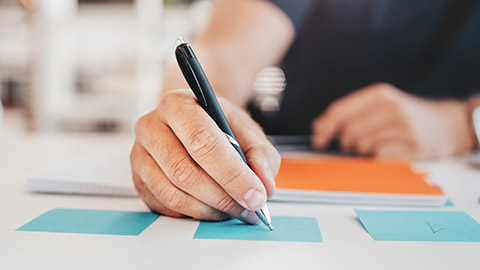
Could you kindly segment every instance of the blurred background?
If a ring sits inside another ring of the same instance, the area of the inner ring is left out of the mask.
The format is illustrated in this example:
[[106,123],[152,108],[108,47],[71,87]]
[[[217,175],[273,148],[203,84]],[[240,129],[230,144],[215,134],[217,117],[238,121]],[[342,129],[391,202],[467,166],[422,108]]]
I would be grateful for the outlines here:
[[190,38],[207,24],[212,7],[211,1],[205,0],[192,1],[182,0],[169,1],[149,0],[0,0],[0,95],[4,109],[4,122],[7,127],[34,132],[120,132],[131,131],[135,118],[156,106],[160,92],[162,68],[173,58],[175,36]]
[[[162,70],[174,57],[174,41],[177,36],[182,36],[189,40],[207,25],[214,4],[209,0],[23,0],[0,0],[0,95],[4,109],[4,125],[9,129],[23,130],[29,132],[130,132],[134,122],[139,116],[155,107],[159,97],[162,81]],[[253,86],[258,94],[254,98],[255,103],[266,112],[273,112],[277,109],[281,91],[285,86],[283,74],[279,69],[271,68],[261,72],[260,77]]]

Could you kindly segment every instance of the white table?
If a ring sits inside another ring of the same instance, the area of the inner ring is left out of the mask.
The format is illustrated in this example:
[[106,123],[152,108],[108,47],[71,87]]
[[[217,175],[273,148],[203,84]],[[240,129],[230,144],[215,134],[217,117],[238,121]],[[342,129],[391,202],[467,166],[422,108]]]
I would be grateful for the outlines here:
[[[271,269],[468,269],[480,269],[480,243],[418,242],[384,242],[374,241],[359,223],[351,206],[317,204],[269,203],[272,215],[312,216],[317,217],[324,243],[265,242],[251,241],[208,240],[192,239],[199,221],[188,219],[177,219],[161,216],[138,237],[55,233],[19,232],[14,230],[47,210],[57,207],[143,211],[147,209],[139,198],[125,198],[32,194],[26,190],[25,175],[83,153],[130,147],[132,139],[126,136],[108,135],[101,136],[85,135],[29,135],[21,133],[8,133],[0,139],[0,204],[2,210],[0,216],[0,269],[153,269]],[[414,166],[431,172],[431,181],[440,184],[456,206],[445,210],[464,210],[480,222],[480,168],[469,165],[465,157],[437,161],[417,162]],[[360,207],[368,210],[382,207]]]

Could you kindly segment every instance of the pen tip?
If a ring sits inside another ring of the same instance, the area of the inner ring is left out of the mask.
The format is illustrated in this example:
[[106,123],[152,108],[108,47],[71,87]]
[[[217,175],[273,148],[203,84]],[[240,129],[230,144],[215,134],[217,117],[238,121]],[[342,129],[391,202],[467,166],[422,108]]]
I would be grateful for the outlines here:
[[270,230],[271,231],[273,231],[273,227],[272,224],[269,224],[268,227]]

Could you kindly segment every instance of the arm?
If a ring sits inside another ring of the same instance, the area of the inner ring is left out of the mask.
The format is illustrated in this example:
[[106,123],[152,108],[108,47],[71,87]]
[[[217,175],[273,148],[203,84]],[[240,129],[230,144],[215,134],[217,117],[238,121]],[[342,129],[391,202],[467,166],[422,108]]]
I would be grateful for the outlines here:
[[[294,38],[294,28],[287,16],[279,9],[268,1],[262,0],[245,0],[241,1],[229,0],[219,0],[216,4],[211,20],[206,30],[202,33],[192,42],[192,46],[204,69],[216,94],[225,98],[237,105],[244,106],[249,99],[252,85],[257,73],[263,68],[277,64],[283,57]],[[188,87],[176,64],[172,62],[166,73],[165,90],[183,88]]]
[[198,104],[192,92],[188,89],[174,90],[188,87],[178,67],[172,63],[166,74],[165,91],[157,108],[139,119],[135,126],[136,140],[131,153],[132,174],[136,189],[148,207],[154,211],[176,217],[186,216],[208,220],[219,220],[234,216],[248,223],[257,223],[259,218],[253,213],[264,205],[268,195],[272,197],[274,190],[274,178],[279,168],[280,158],[276,150],[268,141],[260,128],[241,107],[247,102],[250,94],[250,86],[256,74],[261,68],[278,62],[287,49],[293,38],[293,27],[283,13],[270,3],[262,0],[217,0],[211,23],[192,45],[217,95],[222,96],[219,101],[251,168],[246,165],[214,122]]
[[332,103],[324,114],[315,119],[312,126],[314,135],[313,144],[319,148],[323,148],[333,137],[338,136],[343,150],[358,154],[389,158],[430,159],[464,153],[479,146],[473,130],[472,114],[473,108],[480,105],[480,99],[473,97],[467,100],[446,99],[442,100],[432,100],[415,96],[404,92],[389,84],[381,83],[368,86],[342,98]]

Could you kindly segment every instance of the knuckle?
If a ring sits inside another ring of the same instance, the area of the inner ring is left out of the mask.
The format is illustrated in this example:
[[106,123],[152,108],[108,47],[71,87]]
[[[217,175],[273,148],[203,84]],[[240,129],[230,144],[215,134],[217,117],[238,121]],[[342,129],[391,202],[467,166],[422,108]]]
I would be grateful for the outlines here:
[[210,155],[217,149],[218,143],[213,132],[205,128],[197,128],[192,132],[188,141],[189,149],[192,155],[199,158],[203,158]]
[[225,190],[234,190],[237,185],[238,187],[238,183],[241,183],[241,179],[244,175],[243,170],[237,167],[236,167],[225,170],[223,175],[225,175],[222,185]]
[[245,154],[247,155],[251,155],[268,156],[268,155],[271,151],[271,149],[267,143],[261,142],[260,143],[256,143],[251,145],[245,150]]
[[142,133],[146,130],[147,130],[149,125],[150,119],[149,121],[150,115],[151,114],[145,114],[136,121],[134,128],[135,134],[137,134],[137,135]]
[[179,93],[176,91],[169,91],[162,95],[159,105],[160,108],[165,109],[171,108],[170,105],[175,104],[179,98]]
[[392,89],[394,88],[392,84],[385,82],[381,82],[374,84],[374,88],[376,88],[378,90],[388,89]]
[[175,90],[169,91],[162,95],[162,96],[159,103],[159,107],[163,111],[177,111],[182,105],[196,103],[196,101],[189,90],[185,89],[177,89],[179,90]]
[[376,95],[383,99],[387,100],[392,101],[396,100],[396,96],[397,90],[394,86],[388,83],[378,83],[373,87],[373,91],[374,91]]
[[340,107],[340,101],[336,100],[337,101],[333,101],[327,109],[326,113],[328,114],[326,115],[335,115],[339,109]]
[[227,213],[231,213],[237,206],[237,204],[235,200],[228,195],[226,193],[224,196],[219,198],[219,199],[215,204],[215,208],[223,212]]
[[190,163],[189,157],[185,156],[184,156],[177,159],[171,164],[170,169],[171,179],[174,183],[175,184],[180,187],[187,187],[191,186],[194,170],[193,172],[191,161]]
[[185,205],[185,200],[183,194],[177,189],[171,189],[163,188],[160,194],[161,200],[166,207],[172,210],[182,209]]
[[[171,153],[177,150],[174,144],[170,144],[168,143],[168,139],[166,139],[168,135],[169,134],[166,133],[171,131],[168,129],[162,130],[160,129],[155,132],[150,132],[148,135],[143,138],[144,143],[149,149],[150,154],[153,156],[157,155],[166,157],[170,155],[171,155]],[[162,163],[165,161],[161,161]],[[156,127],[159,128],[159,126]]]

